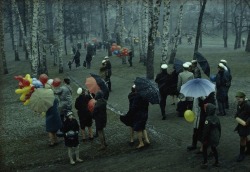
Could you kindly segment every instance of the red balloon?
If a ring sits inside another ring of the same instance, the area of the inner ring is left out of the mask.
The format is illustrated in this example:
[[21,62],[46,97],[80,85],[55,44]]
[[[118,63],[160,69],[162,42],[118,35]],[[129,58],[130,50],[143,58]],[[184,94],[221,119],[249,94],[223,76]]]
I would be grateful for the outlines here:
[[39,77],[39,79],[43,85],[48,81],[48,76],[45,74],[41,74]]
[[20,89],[22,89],[24,86],[22,82],[18,82],[20,83],[18,84]]
[[90,101],[89,99],[88,106],[88,110],[92,113],[93,112],[96,100],[95,99],[91,99]]
[[28,80],[24,79],[23,78],[22,85],[25,86],[29,86],[30,84],[30,82]]
[[18,76],[14,76],[15,79],[21,82],[22,82],[23,78],[23,76],[19,75]]
[[53,81],[52,86],[57,87],[61,84],[61,80],[58,78],[54,78]]

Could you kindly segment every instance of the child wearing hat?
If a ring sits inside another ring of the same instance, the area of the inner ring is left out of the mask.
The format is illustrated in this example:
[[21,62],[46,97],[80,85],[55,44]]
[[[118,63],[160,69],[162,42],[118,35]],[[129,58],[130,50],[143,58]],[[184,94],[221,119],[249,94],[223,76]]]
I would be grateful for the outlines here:
[[73,112],[71,111],[69,111],[66,116],[66,120],[64,122],[63,129],[62,129],[65,134],[64,135],[65,146],[68,147],[68,155],[70,160],[70,164],[73,165],[75,164],[75,162],[73,158],[73,154],[77,155],[76,156],[76,161],[78,162],[82,162],[83,160],[79,158],[79,142],[78,137],[79,129],[79,125],[77,121],[73,116]]
[[[236,119],[239,118],[244,121],[244,124],[240,124],[239,122],[235,129],[235,131],[237,131],[240,137],[240,153],[237,159],[237,162],[240,162],[244,160],[246,152],[248,154],[250,154],[250,142],[248,139],[248,135],[250,135],[250,104],[249,100],[246,99],[246,96],[244,92],[238,91],[235,96],[238,103],[237,106],[237,111],[235,117]],[[248,148],[247,149],[247,150],[244,149]]]

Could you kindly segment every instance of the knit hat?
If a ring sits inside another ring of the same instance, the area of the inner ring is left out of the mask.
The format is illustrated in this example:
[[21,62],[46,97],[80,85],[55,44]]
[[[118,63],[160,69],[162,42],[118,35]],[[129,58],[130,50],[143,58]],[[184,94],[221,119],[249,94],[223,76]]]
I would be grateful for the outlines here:
[[222,59],[221,58],[220,62],[226,64],[228,62],[226,60]]
[[109,59],[109,57],[107,56],[105,56],[104,59]]
[[235,97],[244,98],[246,97],[245,93],[241,91],[238,91],[235,96]]
[[161,67],[161,69],[167,69],[168,67],[168,65],[166,64],[162,64]]
[[192,60],[191,63],[197,63],[197,60]]
[[193,64],[190,62],[185,62],[189,65],[187,66],[191,66]]
[[107,60],[102,60],[102,64],[104,64],[106,61]]
[[189,68],[189,64],[187,62],[183,64],[183,68],[187,68],[185,69]]
[[224,69],[225,69],[225,67],[223,63],[219,63],[218,66],[219,68]]

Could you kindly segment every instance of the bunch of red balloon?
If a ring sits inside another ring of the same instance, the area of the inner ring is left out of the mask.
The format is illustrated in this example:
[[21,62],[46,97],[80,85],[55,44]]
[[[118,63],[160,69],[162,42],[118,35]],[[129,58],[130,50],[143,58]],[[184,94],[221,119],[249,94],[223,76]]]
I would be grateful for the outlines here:
[[115,43],[113,43],[111,47],[111,52],[117,56],[119,57],[124,56],[128,56],[128,52],[129,52],[128,48],[123,47],[125,48],[121,48],[121,46],[120,46]]

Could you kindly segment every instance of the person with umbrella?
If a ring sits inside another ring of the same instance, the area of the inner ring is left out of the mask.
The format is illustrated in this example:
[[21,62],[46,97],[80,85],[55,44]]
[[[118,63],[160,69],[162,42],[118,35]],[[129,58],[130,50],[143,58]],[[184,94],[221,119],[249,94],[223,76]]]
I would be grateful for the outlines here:
[[201,72],[198,66],[197,65],[197,60],[192,60],[191,63],[192,63],[191,67],[191,71],[194,75],[194,78],[201,78]]
[[225,72],[226,75],[228,75],[229,80],[226,84],[227,92],[226,96],[225,109],[229,109],[229,102],[228,93],[231,86],[232,77],[231,72],[231,70],[228,65],[226,60],[222,59],[221,61],[220,59],[220,63],[221,63],[226,67]]
[[77,112],[79,119],[80,125],[82,133],[82,139],[84,143],[86,140],[85,134],[85,130],[86,126],[88,128],[88,132],[89,140],[93,140],[92,122],[92,117],[91,113],[88,108],[88,103],[91,99],[91,94],[90,96],[86,90],[85,92],[82,88],[78,88],[77,90],[77,94],[80,95],[76,98],[75,105],[76,110],[77,108]]
[[105,99],[102,97],[104,96],[102,91],[100,90],[95,94],[95,98],[96,102],[95,101],[94,109],[92,115],[92,116],[95,121],[96,130],[98,131],[98,136],[100,140],[101,145],[99,149],[100,150],[105,150],[107,146],[106,141],[104,130],[105,126],[106,128],[107,120],[107,111],[106,113],[107,107],[107,103]]
[[167,71],[168,65],[166,64],[162,64],[161,67],[161,72],[158,74],[157,75],[155,81],[158,85],[158,86],[160,93],[161,98],[160,101],[160,107],[162,116],[162,120],[166,120],[166,116],[165,112],[166,102],[167,97],[170,93],[171,76]]
[[240,162],[244,160],[245,156],[245,149],[247,146],[247,150],[246,153],[250,154],[250,142],[248,138],[248,137],[250,134],[250,101],[246,99],[246,95],[244,92],[240,91],[238,91],[235,96],[238,103],[237,106],[237,111],[235,117],[237,121],[237,118],[243,120],[243,123],[239,123],[235,129],[235,131],[237,131],[240,137],[240,153],[237,159],[237,162]]
[[[180,93],[181,87],[181,86],[190,80],[194,79],[194,77],[193,73],[189,71],[190,67],[189,62],[188,64],[187,62],[183,64],[183,72],[179,73],[178,78],[177,89]],[[184,101],[179,101],[177,105],[177,111],[179,111],[179,116],[182,117],[184,113],[185,110],[190,109],[192,108],[193,98],[191,97],[186,97]],[[178,95],[182,97],[184,96],[182,95]]]
[[229,82],[229,78],[225,71],[226,67],[221,63],[219,63],[218,66],[218,72],[216,76],[216,89],[217,87],[216,98],[217,100],[219,113],[216,115],[221,116],[225,116],[226,114],[225,109],[226,105],[227,89],[228,91],[226,84],[227,83]]

